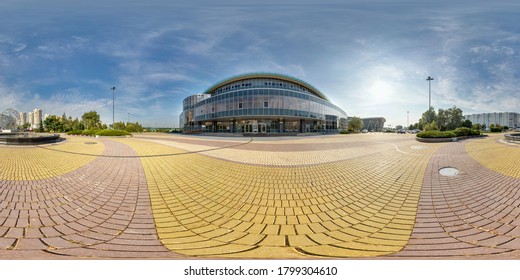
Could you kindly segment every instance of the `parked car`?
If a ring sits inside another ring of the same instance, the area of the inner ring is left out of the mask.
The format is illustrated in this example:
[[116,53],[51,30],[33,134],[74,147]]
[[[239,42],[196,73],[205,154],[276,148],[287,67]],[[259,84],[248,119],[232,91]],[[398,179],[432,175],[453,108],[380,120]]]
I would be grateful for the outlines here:
[[363,133],[367,133],[369,131],[367,129],[363,129],[361,132]]

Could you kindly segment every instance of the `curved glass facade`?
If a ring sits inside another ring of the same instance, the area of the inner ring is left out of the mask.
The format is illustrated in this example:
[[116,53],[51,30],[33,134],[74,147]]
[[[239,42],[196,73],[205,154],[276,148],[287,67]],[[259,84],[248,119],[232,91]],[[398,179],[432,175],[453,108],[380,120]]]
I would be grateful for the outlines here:
[[310,133],[335,133],[346,128],[347,117],[344,111],[328,101],[324,95],[311,86],[299,80],[286,76],[274,74],[249,74],[230,78],[215,85],[203,94],[194,95],[185,99],[183,103],[183,112],[180,118],[180,123],[185,133],[215,132],[242,133]]

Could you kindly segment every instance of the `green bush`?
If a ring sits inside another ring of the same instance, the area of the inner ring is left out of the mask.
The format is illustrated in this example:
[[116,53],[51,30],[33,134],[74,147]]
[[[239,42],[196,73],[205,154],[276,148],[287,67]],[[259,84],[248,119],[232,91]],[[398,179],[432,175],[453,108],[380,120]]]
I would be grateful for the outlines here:
[[132,135],[129,132],[120,130],[100,130],[97,129],[93,130],[76,130],[67,132],[68,135],[74,135],[93,136],[97,136],[95,135],[104,136],[121,136]]
[[95,135],[104,136],[122,136],[131,135],[129,132],[121,130],[100,130],[95,133]]
[[439,130],[439,128],[435,120],[433,121],[429,124],[425,124],[424,126],[424,130],[427,131],[434,131]]
[[450,138],[455,137],[457,136],[455,132],[451,131],[442,131],[434,130],[430,130],[428,131],[424,131],[417,134],[417,137],[424,138]]
[[81,135],[86,136],[95,136],[95,135],[98,130],[83,130],[81,134]]
[[339,134],[349,134],[349,131],[345,130],[343,130],[339,132],[341,133]]
[[83,131],[81,130],[73,130],[75,131],[71,131],[67,132],[67,135],[81,135]]
[[458,136],[467,136],[471,134],[471,129],[464,127],[460,127],[456,129],[455,128],[454,133]]
[[460,127],[454,130],[454,131],[457,136],[476,136],[480,135],[480,131],[476,129],[472,129],[464,127]]

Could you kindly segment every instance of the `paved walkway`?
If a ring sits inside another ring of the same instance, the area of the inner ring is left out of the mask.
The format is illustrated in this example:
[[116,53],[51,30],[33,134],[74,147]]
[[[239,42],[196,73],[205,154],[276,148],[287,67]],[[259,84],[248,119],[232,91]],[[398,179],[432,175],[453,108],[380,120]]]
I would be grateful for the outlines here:
[[[520,146],[502,144],[497,136],[455,143],[429,144],[416,142],[413,135],[368,134],[266,139],[201,137],[177,135],[146,134],[128,138],[94,138],[74,136],[59,144],[34,147],[0,147],[0,259],[93,258],[324,258],[366,257],[403,258],[520,258]],[[437,170],[448,166],[461,170],[456,177],[441,176]]]

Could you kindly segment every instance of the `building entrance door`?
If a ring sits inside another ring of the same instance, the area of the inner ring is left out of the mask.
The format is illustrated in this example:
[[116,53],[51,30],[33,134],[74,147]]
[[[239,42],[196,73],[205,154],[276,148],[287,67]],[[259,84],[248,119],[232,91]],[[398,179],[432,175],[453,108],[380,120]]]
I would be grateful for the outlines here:
[[258,124],[259,126],[259,133],[266,133],[267,131],[267,127],[265,123],[260,123]]

